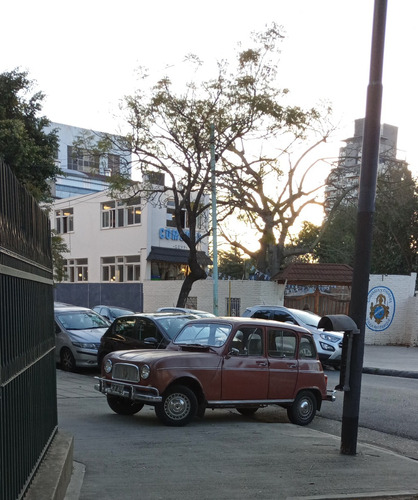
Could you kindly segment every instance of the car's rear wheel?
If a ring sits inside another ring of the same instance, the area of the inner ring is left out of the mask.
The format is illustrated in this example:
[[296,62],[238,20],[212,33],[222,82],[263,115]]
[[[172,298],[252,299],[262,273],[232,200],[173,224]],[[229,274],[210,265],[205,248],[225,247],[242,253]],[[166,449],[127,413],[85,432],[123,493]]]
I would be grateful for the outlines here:
[[120,396],[107,395],[107,401],[109,406],[115,413],[123,415],[133,415],[139,412],[143,408],[144,404],[138,402],[134,402],[126,398],[118,397]]
[[287,408],[287,412],[289,420],[294,424],[303,426],[308,424],[312,421],[315,416],[317,408],[317,401],[315,395],[310,391],[301,391],[297,396],[294,402],[291,407]]
[[255,412],[260,408],[256,407],[243,407],[239,408],[236,408],[238,412],[242,415],[247,416],[251,416],[255,414]]
[[187,424],[196,416],[198,405],[196,396],[192,390],[185,386],[177,385],[167,390],[163,397],[163,401],[155,406],[156,415],[165,425],[172,426],[183,426]]
[[70,349],[66,347],[65,347],[61,350],[60,357],[60,365],[62,370],[70,372],[74,372],[76,368],[76,364],[75,359]]

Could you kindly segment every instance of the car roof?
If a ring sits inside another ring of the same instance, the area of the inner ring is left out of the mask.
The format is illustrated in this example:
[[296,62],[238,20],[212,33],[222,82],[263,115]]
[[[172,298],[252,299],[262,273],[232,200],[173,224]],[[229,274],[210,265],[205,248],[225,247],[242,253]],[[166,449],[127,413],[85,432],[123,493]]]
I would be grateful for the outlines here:
[[54,311],[80,311],[91,311],[91,309],[84,307],[67,304],[54,302]]
[[190,317],[197,318],[197,316],[190,313],[174,312],[153,312],[149,313],[141,313],[129,314],[121,317],[121,318],[134,317],[143,317],[154,318],[159,319],[157,318],[174,317]]
[[98,305],[94,305],[92,309],[100,307],[105,307],[111,309],[117,309],[122,310],[133,311],[133,310],[128,308],[114,305],[104,305],[100,304]]
[[274,320],[244,317],[228,316],[223,317],[207,318],[199,318],[191,320],[188,324],[210,323],[221,324],[229,323],[234,326],[241,324],[257,326],[264,326],[277,328],[279,324],[287,328],[302,333],[311,333],[307,328],[292,324],[282,322]]

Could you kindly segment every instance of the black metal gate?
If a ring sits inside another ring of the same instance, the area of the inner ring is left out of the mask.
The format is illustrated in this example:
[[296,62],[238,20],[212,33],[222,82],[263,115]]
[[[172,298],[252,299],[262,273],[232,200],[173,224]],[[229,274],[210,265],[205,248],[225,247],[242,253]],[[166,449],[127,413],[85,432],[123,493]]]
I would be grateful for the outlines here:
[[0,161],[0,500],[8,500],[22,498],[48,448],[57,430],[56,378],[54,350],[52,260],[51,256],[49,220],[33,199],[17,181],[10,169]]

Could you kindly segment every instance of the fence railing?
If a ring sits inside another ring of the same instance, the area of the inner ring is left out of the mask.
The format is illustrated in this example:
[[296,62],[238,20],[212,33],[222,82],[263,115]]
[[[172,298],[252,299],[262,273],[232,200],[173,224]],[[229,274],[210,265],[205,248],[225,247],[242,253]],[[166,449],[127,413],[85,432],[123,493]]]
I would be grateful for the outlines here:
[[54,354],[54,345],[52,266],[49,220],[33,199],[17,181],[10,169],[0,161],[0,423],[0,500],[22,499],[57,429],[56,376]]

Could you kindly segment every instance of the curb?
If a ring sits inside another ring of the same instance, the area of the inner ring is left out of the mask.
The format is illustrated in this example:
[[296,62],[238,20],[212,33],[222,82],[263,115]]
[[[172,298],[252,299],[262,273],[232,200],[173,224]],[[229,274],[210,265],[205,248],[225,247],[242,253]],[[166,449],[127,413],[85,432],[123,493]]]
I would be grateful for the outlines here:
[[405,370],[406,371],[398,370],[381,368],[363,367],[362,373],[377,375],[391,376],[394,377],[409,378],[418,379],[418,372],[414,372]]
[[57,431],[29,487],[24,497],[25,500],[60,500],[64,499],[71,477],[73,464],[73,454],[74,440],[73,436],[63,432]]

